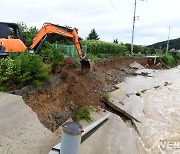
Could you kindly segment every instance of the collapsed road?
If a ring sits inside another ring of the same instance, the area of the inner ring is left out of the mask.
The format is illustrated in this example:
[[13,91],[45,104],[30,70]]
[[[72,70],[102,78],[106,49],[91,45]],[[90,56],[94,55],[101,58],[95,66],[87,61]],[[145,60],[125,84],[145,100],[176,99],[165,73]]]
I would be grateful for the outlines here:
[[[105,108],[116,113],[115,109],[109,108],[101,101],[104,93],[109,92],[113,92],[119,89],[123,85],[124,81],[128,83],[128,76],[134,76],[137,80],[131,78],[130,83],[133,83],[134,88],[140,87],[141,88],[133,92],[130,85],[129,91],[125,93],[128,98],[134,97],[135,94],[137,98],[138,97],[147,96],[151,96],[147,94],[154,88],[154,90],[158,90],[158,88],[163,86],[167,88],[171,85],[171,81],[165,80],[161,86],[161,84],[153,85],[153,87],[147,87],[141,84],[140,83],[139,77],[150,78],[153,80],[156,71],[137,71],[137,68],[133,66],[129,67],[129,65],[136,61],[143,66],[147,68],[155,68],[153,61],[146,58],[120,57],[105,59],[99,62],[97,62],[94,68],[90,74],[86,76],[83,76],[78,73],[78,67],[76,63],[70,59],[66,60],[65,64],[61,68],[58,74],[55,75],[51,81],[45,82],[43,86],[38,88],[26,87],[19,90],[11,91],[14,93],[23,95],[24,100],[26,104],[30,106],[37,115],[41,123],[50,130],[54,131],[65,121],[70,117],[74,115],[79,108],[85,105],[93,105],[99,107]],[[137,117],[142,125],[135,121],[134,120],[134,124],[141,138],[138,141],[139,149],[147,152],[150,148],[154,147],[154,144],[150,144],[150,136],[144,136],[143,127],[150,128],[152,119],[147,123],[141,119],[145,119],[142,115],[149,112],[146,107],[141,113],[141,116]],[[127,103],[122,100],[119,100],[121,105]],[[161,67],[158,63],[158,67],[162,68],[163,64]],[[173,116],[175,112],[171,112]],[[145,87],[142,90],[141,87]],[[114,98],[112,96],[110,100]],[[163,77],[162,73],[160,76]],[[141,83],[146,83],[145,81]],[[178,71],[175,73],[179,73]]]
[[[25,101],[32,109],[37,115],[42,124],[49,129],[53,131],[57,129],[60,125],[70,117],[74,116],[74,115],[81,106],[89,105],[99,106],[103,108],[107,107],[102,103],[101,99],[104,93],[113,91],[117,87],[113,86],[123,81],[125,77],[133,75],[136,69],[128,66],[135,61],[139,62],[141,64],[146,67],[154,67],[153,60],[146,58],[124,57],[115,57],[113,58],[103,59],[95,64],[94,68],[89,75],[84,76],[84,75],[79,74],[78,69],[79,71],[78,65],[75,61],[71,59],[67,59],[64,65],[59,71],[59,73],[51,83],[46,83],[40,88],[32,90],[29,92],[24,94],[23,97]],[[18,93],[18,91],[15,92]]]

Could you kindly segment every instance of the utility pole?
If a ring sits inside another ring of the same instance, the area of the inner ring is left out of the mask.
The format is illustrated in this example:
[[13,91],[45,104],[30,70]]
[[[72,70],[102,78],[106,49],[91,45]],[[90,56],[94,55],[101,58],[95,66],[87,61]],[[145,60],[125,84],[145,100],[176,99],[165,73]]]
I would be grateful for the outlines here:
[[[132,35],[131,48],[131,54],[133,54],[133,50],[134,38],[135,22],[137,20],[136,16],[136,12],[137,0],[135,0],[134,9],[133,23]],[[143,1],[145,0],[140,0]],[[139,17],[138,15],[137,17]]]
[[133,23],[132,35],[131,48],[131,54],[133,54],[133,49],[134,37],[134,33],[135,25],[136,15],[135,17],[136,13],[136,7],[137,3],[136,0],[135,1],[134,10]]
[[169,47],[169,43],[170,31],[170,27],[169,25],[168,37],[167,45],[166,54],[168,53]]

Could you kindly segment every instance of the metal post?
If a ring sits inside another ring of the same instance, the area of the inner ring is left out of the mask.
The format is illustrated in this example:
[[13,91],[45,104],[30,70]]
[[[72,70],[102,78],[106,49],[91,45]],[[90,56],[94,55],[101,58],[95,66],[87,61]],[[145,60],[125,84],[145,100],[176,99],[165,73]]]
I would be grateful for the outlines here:
[[61,148],[60,153],[63,154],[78,154],[79,147],[81,140],[81,135],[83,131],[82,127],[79,123],[75,122],[68,122],[63,125],[63,130],[61,142]]

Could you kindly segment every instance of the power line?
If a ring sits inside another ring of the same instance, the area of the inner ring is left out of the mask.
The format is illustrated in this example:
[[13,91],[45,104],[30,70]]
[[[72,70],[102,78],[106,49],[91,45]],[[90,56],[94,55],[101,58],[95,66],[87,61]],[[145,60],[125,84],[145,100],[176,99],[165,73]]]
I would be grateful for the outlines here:
[[111,5],[114,9],[121,17],[127,24],[131,25],[126,19],[125,17],[121,15],[121,14],[114,4],[113,4],[111,0],[108,0]]

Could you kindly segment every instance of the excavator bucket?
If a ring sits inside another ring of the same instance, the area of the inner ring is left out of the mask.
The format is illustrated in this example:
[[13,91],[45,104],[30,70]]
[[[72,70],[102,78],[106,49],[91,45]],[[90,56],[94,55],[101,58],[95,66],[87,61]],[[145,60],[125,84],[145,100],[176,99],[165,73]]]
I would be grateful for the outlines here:
[[79,61],[81,62],[81,74],[85,75],[89,73],[91,70],[93,66],[92,67],[92,62],[88,60],[83,60]]

